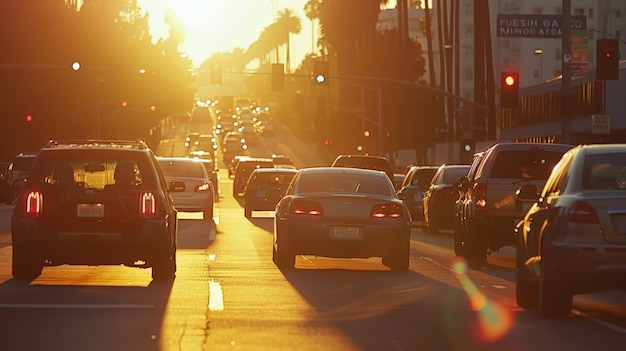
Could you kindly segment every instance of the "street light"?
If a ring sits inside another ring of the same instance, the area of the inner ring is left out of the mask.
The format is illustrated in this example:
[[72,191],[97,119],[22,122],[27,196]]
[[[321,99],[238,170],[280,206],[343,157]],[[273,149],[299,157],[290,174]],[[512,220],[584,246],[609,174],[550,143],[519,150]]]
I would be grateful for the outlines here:
[[538,48],[537,47],[534,51],[535,56],[539,56],[540,58],[540,66],[539,79],[540,83],[543,82],[542,75],[542,63],[543,59],[542,58],[543,50]]

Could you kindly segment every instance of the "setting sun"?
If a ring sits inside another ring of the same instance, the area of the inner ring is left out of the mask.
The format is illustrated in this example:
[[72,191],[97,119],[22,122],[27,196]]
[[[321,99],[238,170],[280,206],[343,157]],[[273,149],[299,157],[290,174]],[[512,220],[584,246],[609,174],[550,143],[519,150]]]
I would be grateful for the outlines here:
[[169,10],[175,13],[188,35],[187,40],[180,46],[180,51],[188,54],[196,67],[216,52],[228,52],[238,47],[245,49],[252,43],[257,40],[261,32],[274,21],[275,13],[286,8],[292,9],[300,19],[302,23],[302,32],[294,38],[293,49],[298,60],[307,52],[311,51],[312,44],[311,37],[311,23],[304,14],[303,7],[307,0],[210,0],[138,0],[138,5],[143,9],[148,12],[151,31],[154,41],[169,36],[169,27],[166,23],[166,16]]

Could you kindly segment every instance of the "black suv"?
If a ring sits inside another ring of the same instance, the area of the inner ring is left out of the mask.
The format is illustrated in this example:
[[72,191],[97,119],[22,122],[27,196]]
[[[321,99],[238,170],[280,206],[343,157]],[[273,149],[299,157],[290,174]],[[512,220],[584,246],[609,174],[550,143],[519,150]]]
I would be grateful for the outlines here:
[[157,280],[169,280],[174,279],[176,268],[177,228],[177,214],[167,188],[166,182],[153,152],[141,141],[125,141],[75,140],[71,141],[51,141],[38,152],[23,190],[16,201],[11,223],[13,250],[12,272],[15,279],[32,280],[41,274],[43,267],[67,264],[78,265],[124,265],[141,268],[152,268],[152,279]]

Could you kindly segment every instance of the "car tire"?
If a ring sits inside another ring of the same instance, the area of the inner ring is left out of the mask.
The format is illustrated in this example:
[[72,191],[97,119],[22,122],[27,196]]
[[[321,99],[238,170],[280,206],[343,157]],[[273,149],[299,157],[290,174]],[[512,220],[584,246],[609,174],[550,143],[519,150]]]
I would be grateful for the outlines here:
[[152,265],[152,279],[155,281],[170,281],[174,279],[177,268],[176,253],[176,247],[171,245],[166,244],[162,244],[156,257]]
[[281,244],[278,244],[278,248],[274,244],[273,247],[272,257],[273,261],[278,268],[282,270],[285,269],[293,269],[295,265],[295,254],[289,250],[285,248],[281,248]]
[[405,272],[409,269],[410,255],[410,243],[405,243],[402,247],[400,251],[386,256],[382,256],[382,263],[390,268],[393,272]]
[[[542,316],[556,318],[567,317],[570,313],[572,307],[573,295],[568,291],[566,286],[560,277],[559,273],[553,268],[548,266],[542,261],[542,273],[539,290],[539,310]],[[545,259],[544,254],[541,260]]]
[[213,220],[214,212],[213,208],[211,205],[209,208],[205,208],[205,209],[203,212],[203,216],[204,220]]
[[252,210],[250,208],[246,207],[244,207],[244,213],[245,217],[249,219],[250,218],[252,217]]
[[44,259],[39,254],[33,245],[14,242],[13,244],[12,267],[12,275],[17,280],[21,280],[30,281],[38,277],[42,272],[44,264]]
[[476,238],[476,233],[469,233],[469,235],[465,237],[464,242],[464,257],[466,260],[469,267],[475,268],[479,268],[487,265],[487,245],[484,241],[479,238]]
[[519,307],[528,310],[535,310],[539,305],[539,282],[531,279],[528,272],[524,267],[521,255],[518,248],[518,252],[516,255],[516,301]]

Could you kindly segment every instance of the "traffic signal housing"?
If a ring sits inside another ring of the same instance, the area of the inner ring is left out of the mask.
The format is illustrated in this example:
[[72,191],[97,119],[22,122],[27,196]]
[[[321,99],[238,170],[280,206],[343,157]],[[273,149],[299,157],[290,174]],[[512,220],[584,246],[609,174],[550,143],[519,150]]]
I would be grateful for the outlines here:
[[509,108],[518,106],[519,98],[519,74],[516,72],[501,72],[500,97],[500,106]]
[[598,39],[596,42],[596,80],[619,80],[619,41],[616,39]]
[[314,84],[323,86],[328,85],[329,71],[329,61],[316,60],[318,61],[314,61],[314,67],[313,76]]
[[475,144],[474,140],[468,139],[463,139],[460,143],[460,158],[461,164],[469,164],[472,162],[474,153],[475,153]]
[[284,90],[284,64],[272,64],[271,81],[271,87],[273,91],[280,91]]
[[222,69],[220,64],[219,63],[215,63],[210,65],[209,76],[210,84],[215,85],[220,85],[222,82]]

